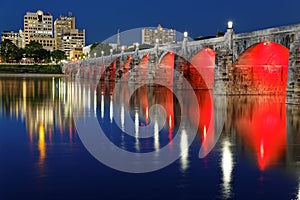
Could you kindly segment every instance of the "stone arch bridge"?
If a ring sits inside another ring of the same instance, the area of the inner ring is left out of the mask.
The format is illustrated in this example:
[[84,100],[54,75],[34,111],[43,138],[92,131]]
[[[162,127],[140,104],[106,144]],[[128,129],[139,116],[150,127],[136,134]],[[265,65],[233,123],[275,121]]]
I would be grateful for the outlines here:
[[184,89],[186,85],[183,84],[182,77],[186,78],[194,89],[214,89],[214,94],[245,95],[286,95],[286,99],[287,103],[300,104],[300,24],[292,25],[260,30],[247,33],[235,34],[233,29],[228,28],[224,36],[196,41],[189,41],[186,36],[181,43],[176,44],[156,46],[152,49],[140,50],[138,48],[132,52],[123,52],[119,54],[92,58],[75,63],[70,63],[64,64],[63,69],[64,73],[74,77],[79,77],[87,79],[110,81],[114,81],[123,80],[134,83],[144,82],[146,80],[159,80],[171,85],[175,88],[180,89]]

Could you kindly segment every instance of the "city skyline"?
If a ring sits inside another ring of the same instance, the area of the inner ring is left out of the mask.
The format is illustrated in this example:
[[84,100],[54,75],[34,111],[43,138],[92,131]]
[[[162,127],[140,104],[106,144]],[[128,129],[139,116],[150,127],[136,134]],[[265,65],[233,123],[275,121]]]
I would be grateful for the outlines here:
[[9,30],[16,31],[23,28],[22,21],[24,14],[28,11],[35,11],[40,9],[53,15],[55,20],[61,15],[65,15],[70,11],[76,16],[79,29],[86,29],[86,45],[90,44],[94,42],[100,42],[116,34],[118,29],[122,32],[130,29],[148,27],[155,27],[159,24],[166,28],[172,28],[179,32],[188,31],[191,37],[206,36],[215,35],[216,32],[226,30],[226,25],[228,20],[234,21],[234,29],[239,33],[271,27],[300,23],[300,18],[297,13],[297,7],[300,6],[300,2],[295,1],[283,2],[278,0],[272,1],[259,1],[255,0],[248,4],[242,4],[235,0],[228,2],[194,2],[190,1],[169,3],[155,0],[148,4],[144,4],[136,1],[124,2],[101,2],[89,0],[84,3],[73,3],[55,0],[50,2],[33,1],[27,2],[22,1],[12,2],[3,2],[1,6],[1,10],[0,14],[3,19],[11,19],[0,21],[0,31]]

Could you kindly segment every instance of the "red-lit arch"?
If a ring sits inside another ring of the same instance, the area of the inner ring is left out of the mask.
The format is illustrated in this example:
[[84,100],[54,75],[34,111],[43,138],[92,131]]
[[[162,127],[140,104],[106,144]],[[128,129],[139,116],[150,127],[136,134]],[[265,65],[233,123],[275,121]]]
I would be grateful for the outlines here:
[[175,61],[175,54],[172,52],[167,52],[162,58],[160,62],[160,66],[158,70],[161,70],[161,73],[166,75],[164,77],[165,79],[165,83],[169,85],[169,86],[173,86],[174,67]]
[[215,59],[215,55],[216,55],[215,51],[209,48],[205,48],[201,50],[198,53],[193,56],[190,62],[191,64],[187,72],[186,76],[193,88],[198,89],[213,89],[214,83],[214,75]]
[[283,46],[279,44],[272,42],[261,42],[252,46],[247,49],[242,53],[234,64],[234,77],[235,87],[240,87],[236,90],[246,94],[285,94],[286,90],[288,70],[289,54],[289,50]]

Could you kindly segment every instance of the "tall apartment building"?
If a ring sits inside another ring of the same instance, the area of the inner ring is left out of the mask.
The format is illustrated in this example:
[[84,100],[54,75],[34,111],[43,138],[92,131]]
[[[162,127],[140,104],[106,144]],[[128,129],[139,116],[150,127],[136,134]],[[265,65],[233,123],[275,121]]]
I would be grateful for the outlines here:
[[70,53],[71,52],[75,52],[76,50],[77,55],[80,51],[82,52],[85,45],[85,30],[80,30],[76,29],[75,20],[75,18],[70,12],[68,16],[60,16],[54,23],[54,33],[56,40],[56,49],[61,50],[65,52],[69,60],[73,57]]
[[172,29],[163,29],[161,25],[159,24],[157,28],[158,29],[143,28],[142,31],[142,43],[144,44],[148,44],[155,45],[157,42],[157,40],[159,44],[164,44],[175,43],[176,41],[176,30]]
[[3,31],[1,36],[1,40],[3,41],[7,39],[7,40],[11,40],[13,44],[14,43],[18,48],[23,48],[25,47],[25,43],[24,32],[21,30],[18,31],[20,32],[7,31]]
[[74,50],[81,51],[82,51],[84,46],[85,46],[85,30],[71,29],[69,30],[65,30],[63,31],[62,42],[62,49],[66,54],[69,60],[70,59],[71,59],[70,55],[70,51]]
[[54,25],[54,36],[56,40],[56,47],[54,47],[58,50],[62,50],[63,49],[62,44],[63,31],[66,30],[75,29],[75,16],[74,18],[70,12],[68,16],[61,16],[57,19],[55,20]]
[[25,44],[29,44],[31,40],[32,41],[35,41],[41,43],[45,49],[52,51],[55,47],[55,40],[53,37],[53,27],[52,29],[53,23],[53,18],[51,14],[49,13],[44,13],[43,11],[39,10],[36,12],[27,12],[25,16],[24,17],[24,28]]

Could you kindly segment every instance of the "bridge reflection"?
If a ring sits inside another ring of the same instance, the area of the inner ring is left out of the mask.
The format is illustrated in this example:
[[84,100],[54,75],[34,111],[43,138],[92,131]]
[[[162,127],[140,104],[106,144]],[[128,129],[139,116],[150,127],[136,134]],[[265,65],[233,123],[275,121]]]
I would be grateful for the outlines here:
[[[128,150],[141,152],[156,151],[166,145],[172,143],[172,139],[176,134],[180,134],[182,153],[182,169],[188,170],[189,151],[186,151],[186,142],[189,136],[189,126],[198,127],[198,138],[196,142],[208,153],[211,145],[217,139],[215,130],[221,125],[217,123],[221,114],[217,103],[227,108],[227,116],[225,125],[224,134],[229,136],[231,143],[236,143],[246,155],[254,157],[260,170],[264,170],[285,162],[292,163],[298,163],[298,145],[300,138],[298,133],[300,129],[299,110],[298,106],[286,106],[284,96],[233,96],[227,97],[227,105],[222,105],[222,96],[213,96],[210,90],[198,90],[192,91],[182,90],[178,92],[179,97],[187,96],[188,92],[193,92],[198,100],[198,105],[192,104],[188,99],[184,100],[182,109],[172,91],[165,87],[148,87],[144,86],[136,89],[130,97],[131,89],[127,84],[122,84],[122,87],[116,88],[115,82],[104,82],[83,84],[65,79],[49,79],[0,79],[1,113],[5,113],[12,118],[24,121],[27,130],[29,142],[38,144],[40,155],[39,164],[47,157],[47,144],[53,142],[56,133],[60,133],[61,140],[72,142],[76,136],[73,116],[74,108],[84,116],[91,115],[98,116],[100,122],[110,127],[115,126],[114,117],[120,116],[121,126],[116,129],[110,129],[109,134],[115,134],[115,143]],[[153,138],[147,139],[140,138],[139,128],[147,126],[152,120],[154,124]],[[129,119],[135,123],[135,136],[131,138],[126,136],[125,125]],[[166,114],[163,119],[158,115],[151,113],[151,107],[157,104],[161,105],[165,110]],[[200,121],[195,120],[195,105],[200,109]],[[177,133],[179,123],[184,123],[186,129],[181,133]],[[224,153],[224,162],[229,160],[228,153]],[[130,119],[125,114],[126,109],[130,111]],[[166,122],[160,131],[162,121]],[[233,170],[226,169],[227,173]],[[230,144],[225,149],[230,149]],[[117,93],[113,91],[117,88]]]

